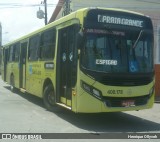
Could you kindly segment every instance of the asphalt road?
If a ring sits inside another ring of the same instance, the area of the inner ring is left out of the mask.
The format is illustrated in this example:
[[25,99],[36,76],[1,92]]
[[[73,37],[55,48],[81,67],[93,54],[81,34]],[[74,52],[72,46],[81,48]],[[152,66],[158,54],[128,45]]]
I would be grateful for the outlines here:
[[[9,90],[9,86],[2,81],[0,76],[0,133],[86,133],[97,134],[109,132],[113,133],[118,132],[141,132],[145,133],[149,132],[154,133],[160,133],[160,103],[155,103],[152,109],[137,111],[122,112],[112,113],[90,114],[76,114],[68,110],[62,109],[58,112],[51,112],[46,110],[41,99],[28,94],[18,93],[13,93]],[[72,142],[72,140],[64,140],[68,141]],[[105,140],[98,140],[99,141],[107,141]],[[4,142],[1,139],[0,142]],[[64,141],[62,140],[56,140],[59,141]],[[88,140],[82,140],[84,141],[88,141]],[[77,140],[78,141],[83,141],[81,140]],[[93,142],[97,140],[93,140]],[[114,142],[115,140],[111,140]],[[28,142],[28,140],[25,141]],[[116,139],[116,134],[115,137]]]

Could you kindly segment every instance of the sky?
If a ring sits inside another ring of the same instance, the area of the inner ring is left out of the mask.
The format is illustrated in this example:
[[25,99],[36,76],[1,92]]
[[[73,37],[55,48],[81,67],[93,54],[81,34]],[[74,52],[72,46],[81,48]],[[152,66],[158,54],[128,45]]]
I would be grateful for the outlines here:
[[[0,22],[2,26],[2,43],[3,45],[22,36],[38,29],[44,26],[45,25],[44,20],[45,19],[38,19],[37,16],[37,12],[39,9],[39,8],[44,11],[44,5],[40,3],[45,0],[0,0]],[[47,8],[47,12],[48,22],[58,2],[58,0],[47,0],[48,7]]]

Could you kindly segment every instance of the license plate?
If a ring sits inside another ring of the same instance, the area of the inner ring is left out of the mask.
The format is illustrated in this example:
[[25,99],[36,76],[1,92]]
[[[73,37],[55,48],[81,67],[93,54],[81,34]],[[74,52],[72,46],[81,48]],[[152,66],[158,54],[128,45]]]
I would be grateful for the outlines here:
[[135,101],[133,100],[126,100],[122,101],[121,105],[124,107],[136,106],[135,105]]

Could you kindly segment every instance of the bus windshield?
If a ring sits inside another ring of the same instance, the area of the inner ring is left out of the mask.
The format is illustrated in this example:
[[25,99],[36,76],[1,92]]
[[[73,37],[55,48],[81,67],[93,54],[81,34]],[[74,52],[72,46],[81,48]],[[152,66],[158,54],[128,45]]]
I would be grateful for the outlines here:
[[153,41],[153,37],[152,33],[144,30],[143,31],[137,30],[138,31],[133,31],[117,30],[91,29],[85,29],[85,44],[82,49],[82,65],[85,69],[99,72],[118,73],[116,72],[125,73],[148,73],[153,71]]

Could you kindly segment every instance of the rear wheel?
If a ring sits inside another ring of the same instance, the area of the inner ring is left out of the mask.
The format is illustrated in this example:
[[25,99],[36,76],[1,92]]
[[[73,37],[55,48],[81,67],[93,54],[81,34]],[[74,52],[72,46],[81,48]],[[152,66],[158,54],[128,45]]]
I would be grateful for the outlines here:
[[59,108],[56,104],[55,95],[53,86],[51,84],[47,86],[46,86],[44,90],[43,97],[44,104],[47,109],[47,110],[52,111],[58,111],[59,109]]

